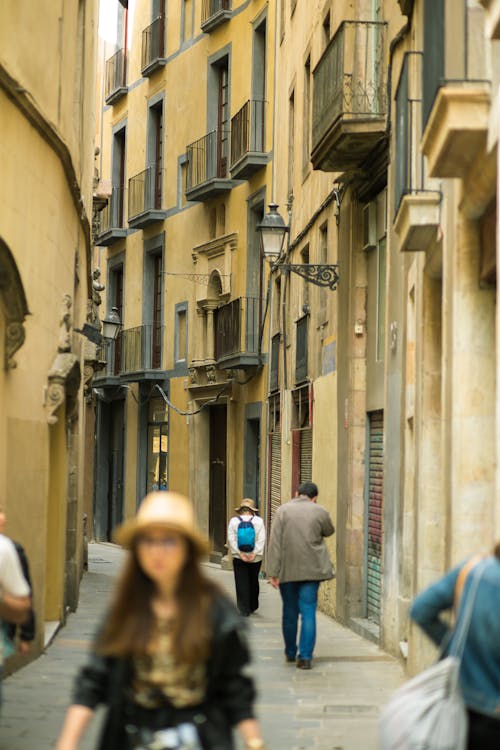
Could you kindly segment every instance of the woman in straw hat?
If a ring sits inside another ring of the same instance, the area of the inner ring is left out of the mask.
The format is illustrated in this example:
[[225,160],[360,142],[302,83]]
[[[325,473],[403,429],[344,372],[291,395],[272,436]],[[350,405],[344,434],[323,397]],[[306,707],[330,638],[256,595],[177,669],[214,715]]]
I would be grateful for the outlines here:
[[130,551],[109,612],[95,640],[88,662],[81,670],[75,682],[73,705],[69,708],[56,748],[60,750],[75,750],[97,705],[107,704],[108,712],[99,746],[99,750],[152,749],[229,750],[233,748],[232,728],[237,727],[248,750],[259,750],[264,747],[258,723],[254,716],[254,687],[250,678],[242,673],[250,658],[241,621],[233,605],[211,580],[203,574],[200,563],[208,550],[207,541],[196,528],[193,507],[187,498],[171,492],[152,492],[144,499],[135,518],[124,523],[115,534],[116,541]]
[[[259,603],[259,574],[263,558],[265,542],[265,529],[263,520],[257,515],[258,511],[252,499],[245,498],[235,510],[236,515],[230,520],[228,527],[228,545],[233,558],[233,567],[238,611],[244,616],[248,616],[258,609]],[[239,535],[239,529],[242,521],[244,525],[252,524],[249,530],[253,530],[253,543],[240,547],[239,539],[243,537]]]

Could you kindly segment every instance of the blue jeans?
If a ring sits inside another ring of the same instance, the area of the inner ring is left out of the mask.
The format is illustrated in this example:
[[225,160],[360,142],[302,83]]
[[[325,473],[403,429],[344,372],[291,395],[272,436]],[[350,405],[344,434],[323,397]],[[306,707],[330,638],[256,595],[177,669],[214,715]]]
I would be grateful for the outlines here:
[[285,652],[288,657],[293,658],[297,655],[297,642],[298,620],[300,613],[301,619],[301,624],[298,648],[298,658],[311,660],[316,640],[316,615],[319,581],[305,581],[303,582],[292,582],[280,583],[279,587],[283,603],[282,624],[282,630],[285,643]]

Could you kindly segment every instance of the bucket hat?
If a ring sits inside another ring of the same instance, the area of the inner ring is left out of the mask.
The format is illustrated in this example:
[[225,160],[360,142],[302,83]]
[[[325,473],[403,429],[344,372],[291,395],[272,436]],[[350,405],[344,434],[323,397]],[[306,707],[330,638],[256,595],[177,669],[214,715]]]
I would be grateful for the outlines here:
[[114,538],[116,542],[126,548],[130,549],[138,535],[152,529],[161,529],[170,530],[180,533],[191,541],[200,557],[207,554],[209,550],[208,540],[196,526],[194,507],[188,498],[178,493],[167,491],[156,491],[148,494],[141,503],[135,517],[127,520],[114,531]]
[[257,509],[253,500],[249,498],[244,498],[241,502],[239,507],[235,508],[235,513],[241,513],[245,509],[249,509],[252,513],[257,514],[259,513],[259,510]]

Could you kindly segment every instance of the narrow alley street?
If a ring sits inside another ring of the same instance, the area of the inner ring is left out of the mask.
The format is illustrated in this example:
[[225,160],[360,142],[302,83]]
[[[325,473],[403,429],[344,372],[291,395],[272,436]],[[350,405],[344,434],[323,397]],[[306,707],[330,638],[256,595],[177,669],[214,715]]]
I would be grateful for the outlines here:
[[[377,717],[380,708],[404,677],[398,662],[372,644],[321,614],[318,618],[318,637],[313,671],[305,672],[285,663],[280,630],[280,595],[265,580],[261,584],[261,604],[259,612],[250,619],[250,635],[259,694],[258,710],[268,750],[377,750]],[[57,635],[42,657],[6,680],[3,685],[4,701],[0,726],[0,750],[47,750],[53,746],[69,699],[73,677],[84,656],[98,620],[106,606],[122,559],[122,551],[112,544],[90,544],[89,549],[89,571],[83,578],[78,611],[69,616],[67,624]],[[233,574],[210,565],[210,573],[233,595]],[[99,730],[99,715],[80,748],[92,750]]]

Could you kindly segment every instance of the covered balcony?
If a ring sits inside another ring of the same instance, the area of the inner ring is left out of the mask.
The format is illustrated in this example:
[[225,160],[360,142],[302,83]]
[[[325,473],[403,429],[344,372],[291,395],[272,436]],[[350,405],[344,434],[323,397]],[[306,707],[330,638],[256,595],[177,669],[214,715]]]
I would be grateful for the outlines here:
[[439,188],[427,175],[425,160],[420,150],[420,144],[422,129],[422,110],[421,77],[423,56],[421,52],[412,51],[405,54],[395,97],[396,110],[395,127],[395,205],[396,213],[394,223],[395,230],[399,237],[401,251],[420,251],[429,249],[436,240],[440,222],[441,204],[441,194]]
[[125,199],[125,189],[116,187],[113,188],[107,204],[99,214],[99,222],[97,231],[95,235],[95,244],[101,246],[108,246],[127,235],[127,228],[125,225],[124,211]]
[[236,179],[247,179],[267,163],[267,156],[265,152],[265,120],[266,102],[262,100],[248,100],[231,120],[231,163],[230,168],[231,176]]
[[233,187],[233,183],[228,174],[229,131],[215,130],[187,146],[187,166],[186,189],[185,194],[188,201],[203,201],[217,196],[228,191]]
[[208,33],[231,18],[231,0],[202,0],[201,25],[202,31]]
[[148,27],[143,30],[142,35],[141,70],[142,75],[146,77],[151,75],[166,64],[165,53],[165,18],[159,15]]
[[385,133],[387,108],[387,60],[386,47],[387,25],[381,22],[344,21],[328,45],[313,73],[313,111],[311,160],[315,169],[326,171],[344,171],[359,167]]
[[166,216],[166,212],[162,206],[162,198],[164,170],[160,169],[156,165],[152,165],[128,180],[129,182],[128,221],[131,228],[143,228],[155,222],[163,220]]
[[110,58],[106,61],[105,68],[105,102],[109,105],[114,103],[127,93],[126,64],[126,53],[124,49],[120,49]]
[[224,369],[255,367],[259,364],[259,338],[261,310],[261,300],[257,298],[241,297],[230,302],[216,309],[214,319],[215,346],[214,355],[217,367]]
[[484,39],[484,9],[477,5],[472,5],[466,0],[457,0],[453,15],[445,23],[443,5],[429,6],[424,22],[424,47],[422,80],[424,129],[421,146],[428,160],[429,176],[439,178],[464,178],[486,147],[489,122],[491,96]]

